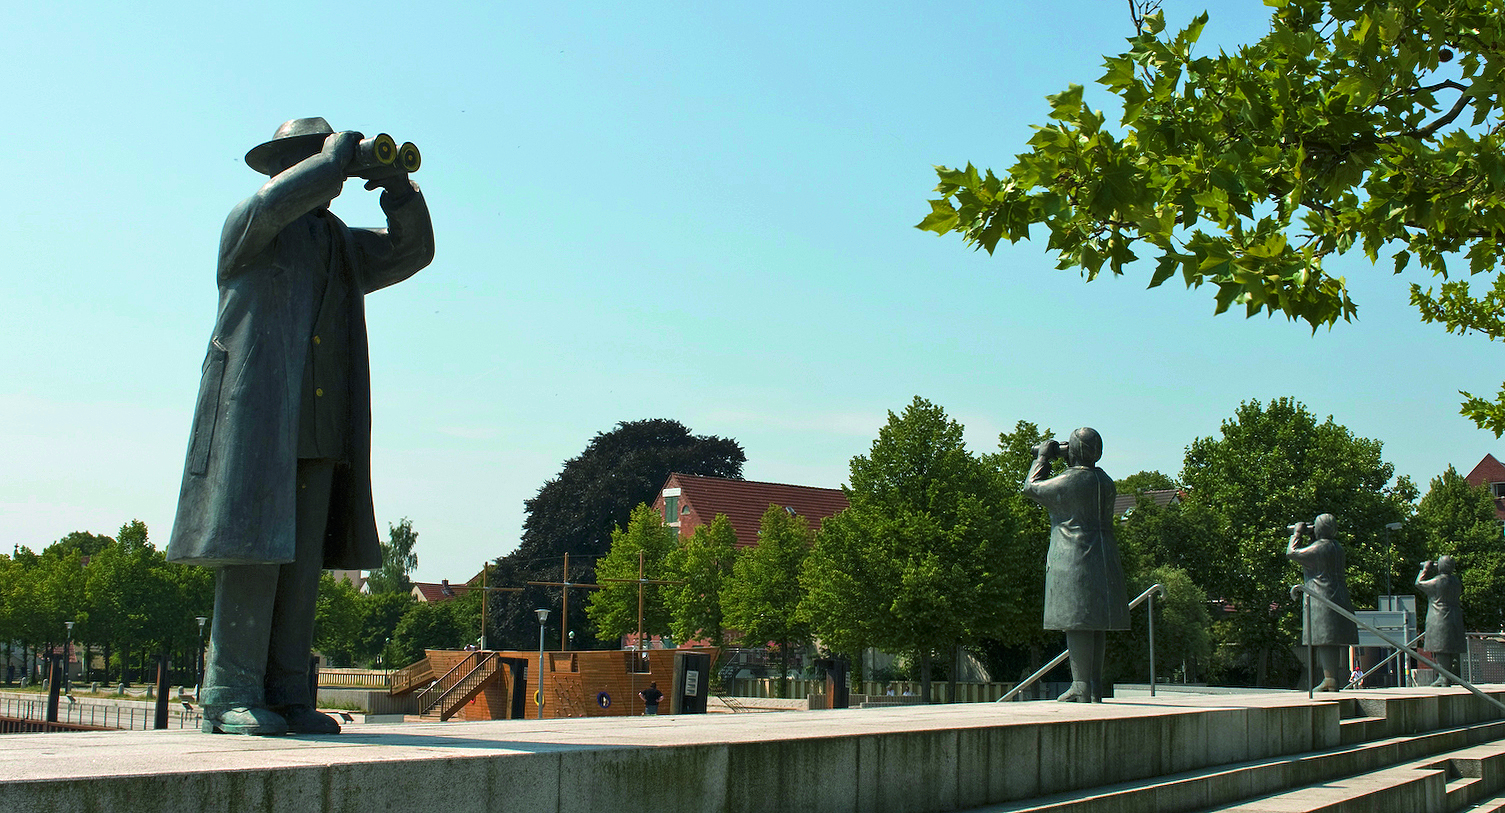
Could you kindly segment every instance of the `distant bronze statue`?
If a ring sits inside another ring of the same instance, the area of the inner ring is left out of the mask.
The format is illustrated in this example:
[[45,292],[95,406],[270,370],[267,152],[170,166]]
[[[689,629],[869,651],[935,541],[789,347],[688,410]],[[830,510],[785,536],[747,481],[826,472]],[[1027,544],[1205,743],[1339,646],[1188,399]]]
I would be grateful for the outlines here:
[[[1353,611],[1346,582],[1346,567],[1344,549],[1335,541],[1336,521],[1332,514],[1322,514],[1310,525],[1302,521],[1291,526],[1292,534],[1286,550],[1286,556],[1302,566],[1305,589],[1314,595],[1326,598],[1349,612]],[[1302,643],[1313,647],[1324,676],[1322,682],[1314,687],[1316,691],[1339,691],[1341,648],[1358,643],[1356,623],[1318,602],[1310,601],[1305,615]],[[1314,679],[1317,664],[1308,664]],[[1313,537],[1309,543],[1300,544],[1309,534]]]
[[[382,563],[370,485],[370,384],[363,296],[403,280],[430,263],[435,242],[424,197],[406,173],[417,167],[417,150],[406,144],[401,155],[386,135],[364,140],[358,132],[334,132],[322,117],[290,120],[244,157],[249,167],[271,177],[257,192],[233,208],[222,231],[217,270],[219,311],[207,349],[174,527],[166,553],[171,561],[216,567],[216,594],[202,702],[206,730],[244,734],[339,733],[335,720],[317,711],[309,680],[315,602],[321,568],[374,569]],[[389,221],[386,229],[351,229],[327,210],[351,176],[364,178],[366,190],[384,189],[379,202]]]
[[[1052,528],[1047,556],[1043,628],[1066,632],[1072,679],[1071,688],[1057,699],[1064,702],[1101,702],[1104,688],[1103,677],[1106,631],[1129,629],[1126,587],[1113,527],[1114,480],[1094,464],[1101,458],[1102,442],[1098,432],[1086,427],[1074,430],[1065,446],[1052,439],[1035,446],[1035,458],[1022,491],[1048,510]],[[1049,477],[1051,460],[1064,454],[1068,468],[1054,477]]]
[[[1440,665],[1457,675],[1459,654],[1467,651],[1466,630],[1462,617],[1461,604],[1462,586],[1456,571],[1456,562],[1452,556],[1444,555],[1437,560],[1423,562],[1415,586],[1429,599],[1423,648],[1430,652]],[[1447,676],[1439,673],[1432,685],[1443,687],[1452,683]]]

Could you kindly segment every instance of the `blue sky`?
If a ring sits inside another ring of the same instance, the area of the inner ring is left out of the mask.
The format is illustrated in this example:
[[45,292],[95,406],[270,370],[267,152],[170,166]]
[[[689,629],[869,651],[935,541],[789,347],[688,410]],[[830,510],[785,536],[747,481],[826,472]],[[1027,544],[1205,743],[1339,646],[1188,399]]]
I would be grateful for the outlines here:
[[[919,394],[945,407],[981,452],[1021,418],[1063,431],[1092,424],[1105,436],[1104,468],[1118,477],[1146,468],[1175,473],[1192,438],[1214,434],[1241,400],[1291,396],[1385,446],[1387,459],[1422,484],[1451,464],[1465,471],[1501,443],[1457,415],[1458,389],[1491,394],[1504,376],[1490,343],[1419,324],[1401,280],[1354,257],[1338,262],[1360,306],[1360,321],[1315,333],[1282,319],[1214,317],[1211,291],[1144,290],[1148,272],[1085,284],[1075,272],[1058,272],[1040,240],[985,254],[918,230],[939,164],[1007,168],[1047,109],[1043,96],[1094,79],[1132,30],[1124,2],[1076,0],[1061,3],[831,4],[311,4],[204,5],[22,4],[10,10],[0,40],[10,122],[0,220],[5,257],[0,275],[0,421],[8,432],[0,488],[5,543],[40,548],[74,529],[108,533],[139,517],[163,545],[171,524],[198,375],[215,308],[214,255],[224,214],[259,184],[241,157],[289,117],[322,115],[335,126],[417,142],[439,245],[435,264],[411,280],[368,297],[374,396],[374,484],[380,525],[408,516],[420,534],[418,577],[464,579],[517,543],[525,501],[595,434],[625,420],[664,416],[744,444],[747,478],[836,487],[886,418]],[[1232,47],[1262,34],[1268,10],[1254,0],[1211,4],[1203,48]],[[375,196],[353,183],[333,207],[351,225],[380,225]],[[1181,26],[1205,5],[1165,0],[1170,25]],[[1107,95],[1089,87],[1088,102],[1108,107]]]

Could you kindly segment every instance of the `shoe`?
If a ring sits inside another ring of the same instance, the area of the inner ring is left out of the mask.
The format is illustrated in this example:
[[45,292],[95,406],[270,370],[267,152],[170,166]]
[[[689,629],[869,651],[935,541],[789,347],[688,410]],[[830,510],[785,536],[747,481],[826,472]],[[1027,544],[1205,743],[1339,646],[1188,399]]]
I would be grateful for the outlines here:
[[204,707],[201,730],[207,733],[220,733],[265,736],[286,734],[289,728],[284,718],[268,709],[260,707],[237,706],[235,707]]
[[1449,687],[1451,684],[1450,680],[1444,676],[1439,676],[1429,685],[1432,687]]
[[294,705],[280,708],[279,711],[286,720],[288,732],[299,734],[338,734],[341,730],[339,724],[331,717],[318,711],[309,705]]
[[1321,692],[1338,692],[1340,688],[1337,683],[1333,678],[1326,678],[1314,688],[1314,691]]
[[1083,681],[1075,681],[1071,684],[1071,688],[1057,698],[1057,702],[1076,702],[1087,703],[1091,702],[1091,697],[1088,683]]
[[1103,702],[1102,690],[1100,682],[1094,681],[1090,683],[1090,702],[1099,704]]

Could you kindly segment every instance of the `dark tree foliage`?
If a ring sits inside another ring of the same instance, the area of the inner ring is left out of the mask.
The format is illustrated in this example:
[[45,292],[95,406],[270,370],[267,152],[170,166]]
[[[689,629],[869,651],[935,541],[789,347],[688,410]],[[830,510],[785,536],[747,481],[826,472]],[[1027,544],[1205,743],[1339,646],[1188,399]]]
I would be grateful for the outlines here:
[[[535,497],[525,501],[526,517],[519,549],[497,560],[491,575],[492,586],[520,586],[529,581],[560,581],[563,553],[572,554],[569,581],[582,583],[595,581],[594,560],[608,553],[613,527],[627,527],[633,507],[651,502],[671,472],[739,479],[746,454],[734,439],[692,434],[690,429],[670,418],[622,422],[610,431],[597,434],[579,455],[566,461],[559,474],[544,483]],[[555,613],[549,622],[554,626],[560,603],[559,588],[530,587],[522,593],[494,593],[489,601],[488,640],[493,647],[537,647],[538,623],[533,610],[550,607]],[[585,614],[586,596],[582,590],[571,592],[570,628],[576,633],[575,648],[599,647]],[[549,638],[557,641],[557,625]]]

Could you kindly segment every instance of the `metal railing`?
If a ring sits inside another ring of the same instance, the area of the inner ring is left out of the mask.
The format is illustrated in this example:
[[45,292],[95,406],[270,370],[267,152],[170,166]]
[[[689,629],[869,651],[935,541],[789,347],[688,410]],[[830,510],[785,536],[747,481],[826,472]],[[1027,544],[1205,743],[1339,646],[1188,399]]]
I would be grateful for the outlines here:
[[[64,702],[58,707],[58,723],[127,730],[152,730],[155,726],[155,708],[145,703],[110,703]],[[35,699],[0,698],[0,717],[41,721],[46,721],[46,698]],[[169,709],[169,728],[199,728],[201,721],[201,711],[194,709]]]
[[[1150,669],[1149,682],[1151,696],[1155,696],[1156,690],[1154,648],[1154,598],[1156,594],[1165,597],[1166,592],[1163,584],[1157,583],[1147,589],[1127,605],[1131,611],[1148,600],[1149,665]],[[995,702],[1005,702],[1013,700],[1024,690],[1069,658],[1069,649],[1061,653],[1040,669],[1022,681]]]
[[[1352,679],[1344,688],[1351,689],[1360,684],[1371,674],[1378,671],[1383,668],[1391,661],[1400,656],[1402,650],[1392,650],[1390,654],[1379,663],[1364,671],[1357,677]],[[1420,633],[1408,642],[1408,646],[1413,646],[1424,638],[1425,633]]]
[[[1419,651],[1392,638],[1387,634],[1361,619],[1356,615],[1327,598],[1307,590],[1303,584],[1292,585],[1291,594],[1292,599],[1300,597],[1304,599],[1303,610],[1309,618],[1311,600],[1316,600],[1331,610],[1348,619],[1380,638],[1393,648],[1404,652],[1413,658],[1426,664],[1456,683],[1465,687],[1468,691],[1505,711],[1505,703],[1485,693],[1473,684],[1456,675]],[[1312,655],[1313,645],[1308,644],[1308,668],[1309,672],[1308,689],[1309,698],[1314,697],[1316,665]]]

